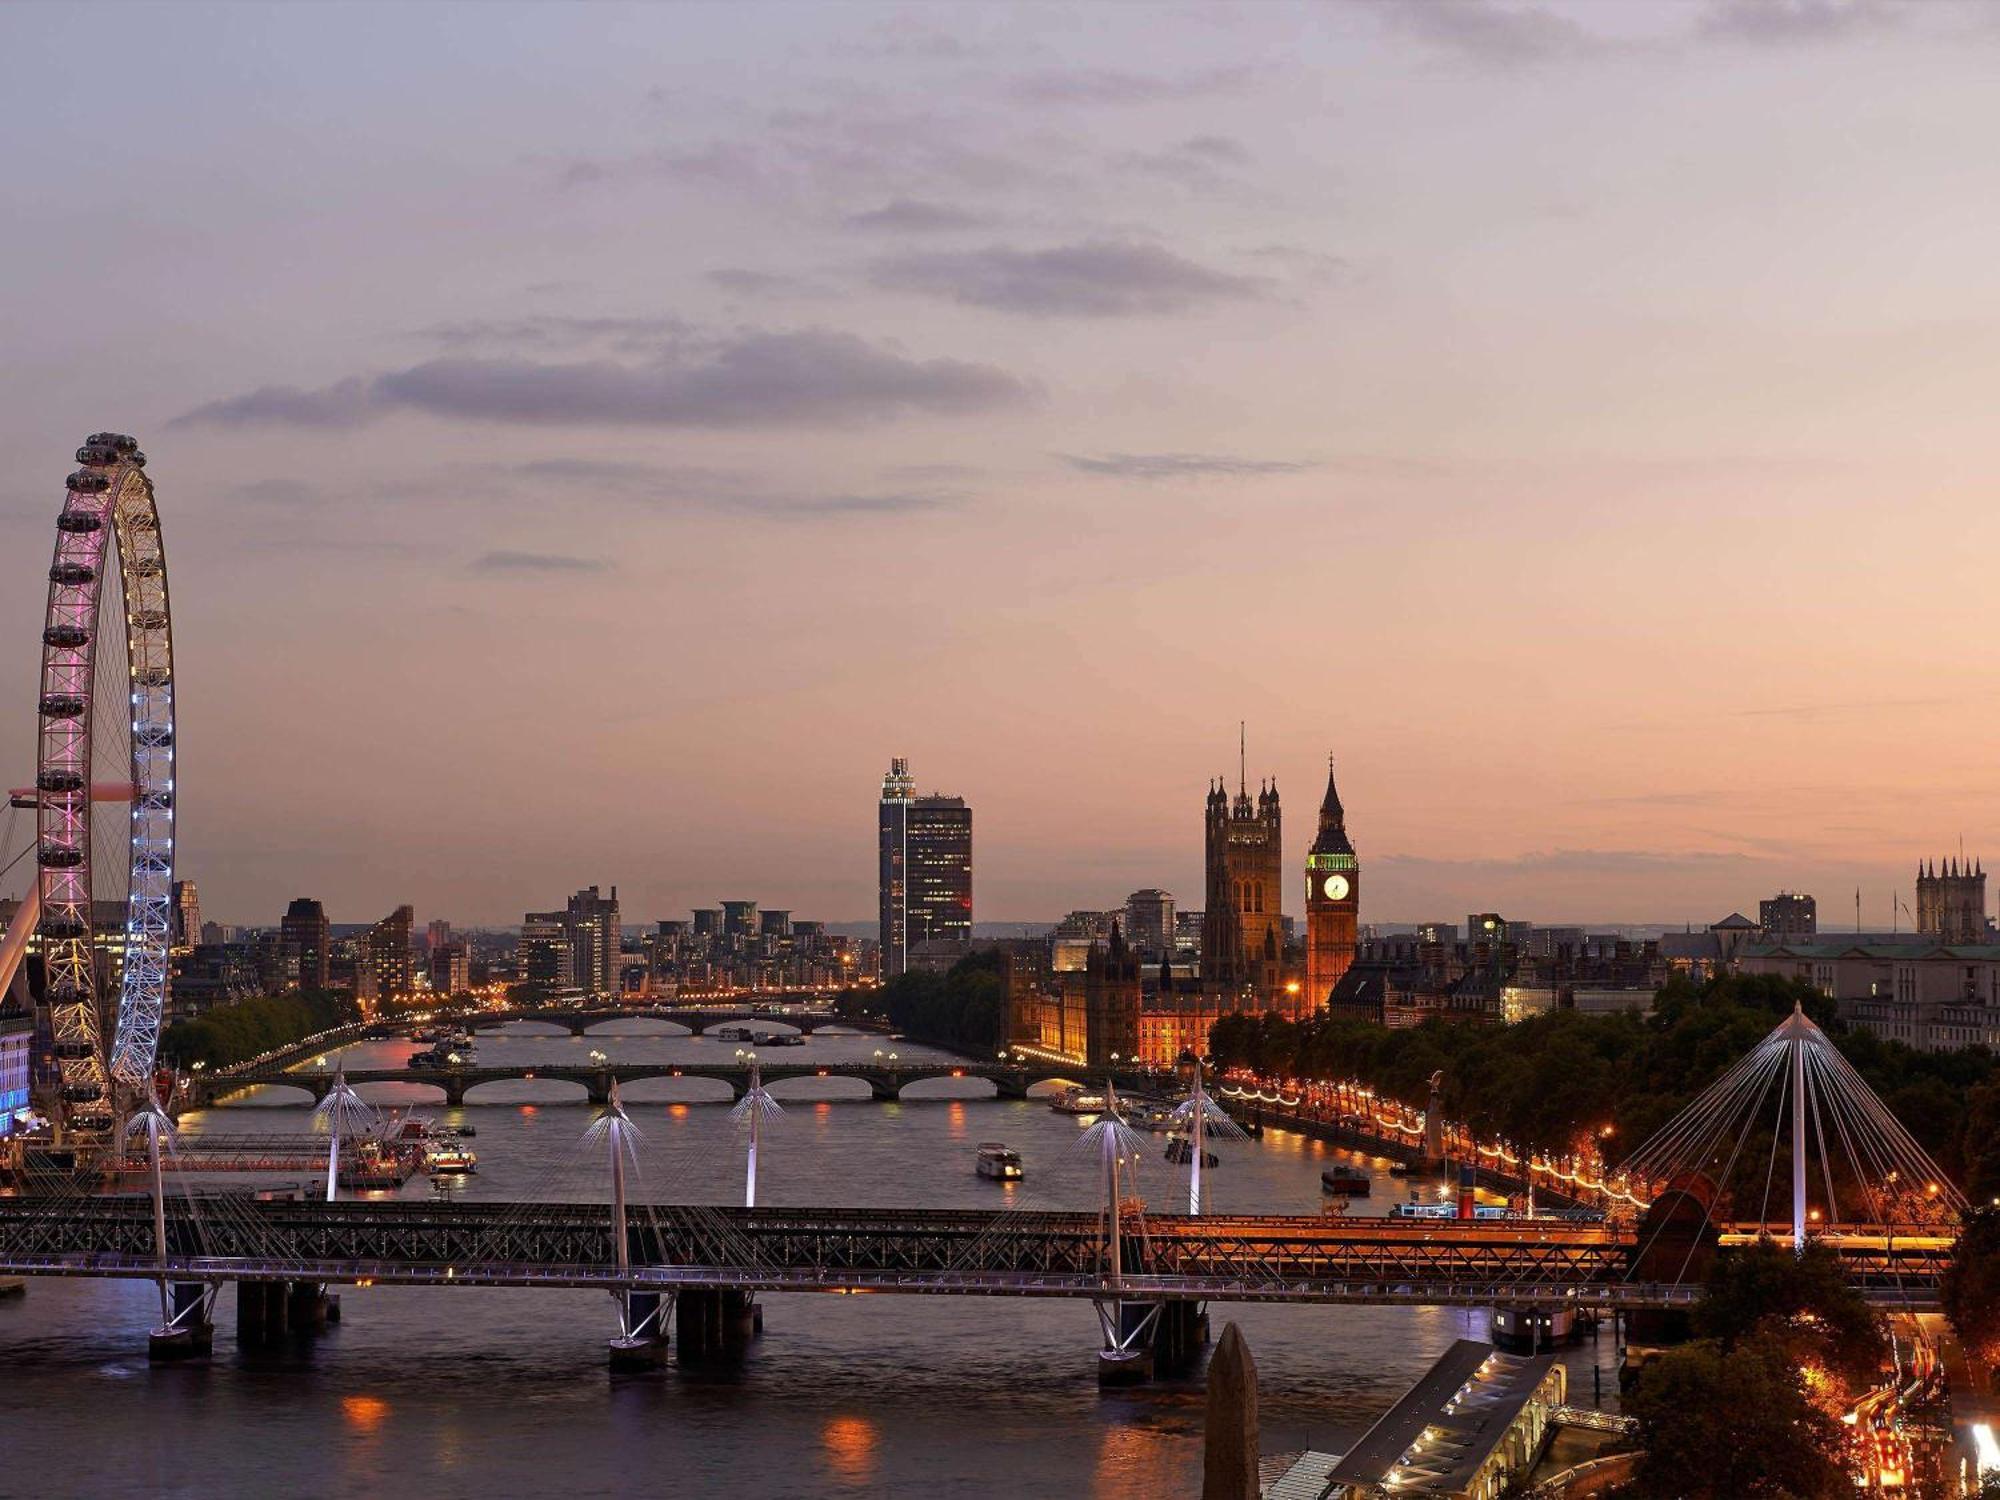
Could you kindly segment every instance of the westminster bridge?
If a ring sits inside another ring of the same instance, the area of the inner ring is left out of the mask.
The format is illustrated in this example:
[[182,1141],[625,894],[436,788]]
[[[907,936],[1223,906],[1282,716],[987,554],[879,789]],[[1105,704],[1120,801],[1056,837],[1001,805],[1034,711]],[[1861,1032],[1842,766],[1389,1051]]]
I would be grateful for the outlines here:
[[[494,1065],[442,1063],[403,1068],[291,1069],[275,1066],[186,1079],[185,1102],[190,1107],[207,1107],[225,1096],[254,1087],[303,1089],[317,1102],[325,1098],[341,1076],[351,1086],[394,1083],[425,1085],[439,1090],[449,1107],[461,1106],[473,1090],[491,1083],[538,1080],[578,1085],[589,1104],[606,1104],[614,1082],[622,1087],[640,1080],[667,1078],[713,1079],[729,1085],[731,1100],[741,1100],[751,1088],[751,1066],[746,1062],[616,1062],[604,1059],[573,1064],[548,1062]],[[983,1079],[991,1082],[1001,1098],[1025,1098],[1036,1084],[1102,1078],[1103,1069],[1087,1072],[1077,1065],[1049,1062],[900,1061],[885,1059],[855,1062],[761,1061],[757,1064],[765,1085],[798,1078],[845,1078],[863,1081],[875,1102],[896,1102],[909,1085],[943,1079]],[[1120,1086],[1136,1092],[1159,1086],[1159,1076],[1138,1070],[1122,1070],[1113,1076]]]

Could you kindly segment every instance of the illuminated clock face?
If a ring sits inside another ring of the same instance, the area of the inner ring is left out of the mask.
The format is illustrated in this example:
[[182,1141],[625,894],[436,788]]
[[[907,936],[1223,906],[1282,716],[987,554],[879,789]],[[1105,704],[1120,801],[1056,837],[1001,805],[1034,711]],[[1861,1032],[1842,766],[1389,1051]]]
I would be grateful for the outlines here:
[[1352,887],[1347,877],[1341,874],[1333,874],[1326,879],[1323,889],[1327,898],[1336,901],[1347,899]]

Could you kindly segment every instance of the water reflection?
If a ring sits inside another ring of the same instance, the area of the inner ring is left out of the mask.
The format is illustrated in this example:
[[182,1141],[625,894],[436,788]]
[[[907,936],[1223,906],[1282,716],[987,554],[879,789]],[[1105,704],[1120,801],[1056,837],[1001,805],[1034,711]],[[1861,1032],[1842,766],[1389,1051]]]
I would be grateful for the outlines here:
[[836,1476],[857,1486],[871,1483],[875,1471],[878,1434],[874,1423],[865,1417],[854,1415],[840,1415],[828,1418],[822,1429],[822,1445],[828,1467]]

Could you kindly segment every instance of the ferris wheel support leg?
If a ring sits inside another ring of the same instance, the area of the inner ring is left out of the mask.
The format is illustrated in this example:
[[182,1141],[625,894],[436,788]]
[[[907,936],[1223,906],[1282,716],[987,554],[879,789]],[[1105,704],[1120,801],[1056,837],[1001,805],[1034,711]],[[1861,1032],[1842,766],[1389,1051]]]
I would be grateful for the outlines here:
[[40,915],[40,881],[30,880],[4,934],[0,936],[0,1001],[5,998],[19,969],[29,939],[35,930]]

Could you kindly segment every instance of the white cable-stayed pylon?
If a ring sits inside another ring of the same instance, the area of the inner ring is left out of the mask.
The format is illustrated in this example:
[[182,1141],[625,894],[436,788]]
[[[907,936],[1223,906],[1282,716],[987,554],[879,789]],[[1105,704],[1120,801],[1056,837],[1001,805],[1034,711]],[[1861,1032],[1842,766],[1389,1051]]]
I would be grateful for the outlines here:
[[340,1152],[343,1141],[353,1139],[356,1134],[373,1127],[377,1114],[345,1080],[344,1067],[337,1063],[334,1081],[328,1092],[314,1109],[313,1120],[316,1128],[323,1126],[328,1131],[329,1141],[326,1200],[330,1203],[336,1200]]
[[173,1321],[167,1273],[168,1247],[164,1214],[163,1143],[172,1141],[176,1127],[161,1107],[156,1096],[149,1089],[144,1104],[133,1115],[126,1126],[128,1135],[145,1135],[148,1144],[149,1184],[153,1214],[155,1250],[159,1265],[158,1286],[163,1328]]
[[1880,1224],[1904,1218],[1956,1217],[1966,1206],[1961,1194],[1802,1008],[1795,1009],[1744,1057],[1633,1153],[1620,1170],[1653,1182],[1656,1192],[1677,1178],[1699,1174],[1732,1198],[1738,1218],[1748,1202],[1737,1195],[1736,1168],[1750,1139],[1768,1130],[1772,1143],[1756,1222],[1766,1223],[1779,1142],[1789,1140],[1792,1244],[1803,1251],[1813,1213],[1808,1197],[1816,1178],[1827,1222],[1843,1221],[1842,1194],[1850,1210],[1859,1207]]
[[1248,1138],[1247,1132],[1206,1093],[1200,1067],[1197,1063],[1190,1097],[1174,1109],[1171,1119],[1184,1133],[1189,1146],[1189,1215],[1198,1217],[1202,1211],[1202,1175],[1206,1140],[1212,1138],[1240,1140]]
[[748,1088],[743,1098],[731,1109],[731,1119],[739,1123],[748,1122],[748,1131],[745,1206],[752,1209],[756,1206],[758,1159],[762,1128],[767,1119],[775,1120],[783,1114],[783,1109],[762,1085],[760,1064],[753,1053],[748,1055],[750,1071]]

